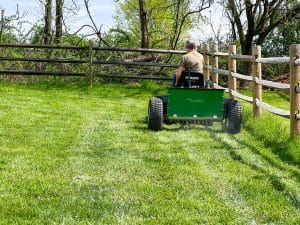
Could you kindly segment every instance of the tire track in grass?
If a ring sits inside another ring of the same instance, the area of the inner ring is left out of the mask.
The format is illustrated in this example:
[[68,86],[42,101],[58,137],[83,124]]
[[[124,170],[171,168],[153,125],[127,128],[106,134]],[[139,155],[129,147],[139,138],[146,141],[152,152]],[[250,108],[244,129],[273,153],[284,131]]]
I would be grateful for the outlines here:
[[[9,195],[11,199],[2,199],[3,206],[3,213],[5,220],[9,221],[11,217],[15,224],[22,224],[26,222],[32,224],[48,223],[61,212],[56,211],[65,193],[65,179],[68,179],[68,168],[64,166],[65,159],[69,156],[65,151],[71,143],[73,137],[76,137],[76,127],[80,124],[77,112],[72,110],[73,103],[70,105],[70,96],[68,92],[64,96],[59,93],[52,93],[58,99],[62,96],[64,97],[64,102],[53,100],[48,98],[49,93],[40,92],[25,89],[13,92],[20,98],[11,99],[10,105],[16,106],[18,114],[13,113],[9,119],[10,123],[4,125],[5,130],[8,128],[11,132],[4,132],[8,136],[6,144],[10,157],[10,168],[8,168],[8,180],[1,185]],[[10,223],[1,221],[3,223]]]
[[[136,163],[136,158],[131,155],[129,159],[124,155],[128,152],[121,150],[124,144],[127,145],[133,144],[131,139],[126,139],[126,144],[120,136],[130,124],[132,115],[128,115],[128,111],[134,101],[118,102],[102,98],[100,106],[95,105],[87,110],[81,110],[83,119],[85,118],[84,124],[78,132],[78,139],[70,149],[72,153],[68,163],[72,169],[72,176],[70,182],[70,186],[71,194],[66,198],[71,199],[70,204],[87,204],[91,208],[85,213],[94,215],[91,219],[98,223],[101,222],[111,224],[115,224],[126,221],[128,218],[125,212],[128,211],[128,206],[124,205],[124,199],[119,197],[126,195],[120,187],[129,181],[130,169],[125,169],[128,164]],[[75,211],[71,209],[66,209],[67,213],[63,220],[64,222],[71,223],[80,219],[75,217]],[[116,112],[116,106],[122,108],[123,112]],[[89,198],[87,202],[83,202],[85,197],[83,195]],[[80,221],[84,221],[83,217]]]
[[[158,216],[153,224],[162,224],[158,222],[162,215],[164,224],[223,224],[227,222],[227,224],[233,224],[232,211],[222,203],[214,194],[210,189],[207,181],[203,179],[206,175],[203,171],[199,170],[197,164],[189,158],[185,150],[181,145],[181,141],[185,139],[192,133],[188,130],[185,130],[174,133],[169,130],[164,130],[160,132],[153,132],[147,131],[146,133],[150,135],[152,145],[146,148],[143,156],[146,160],[144,165],[153,171],[150,180],[152,186],[155,187],[154,192],[166,192],[156,203],[160,205],[159,211]],[[147,193],[149,195],[153,193]],[[151,207],[149,204],[147,207]]]
[[[189,155],[190,159],[196,162],[200,168],[200,170],[204,172],[207,176],[207,181],[212,185],[210,186],[216,194],[216,196],[222,200],[227,207],[232,209],[235,213],[236,217],[236,224],[258,224],[254,215],[252,208],[248,206],[244,200],[242,195],[238,191],[226,178],[226,177],[209,163],[209,158],[202,158],[203,154],[200,154],[198,148],[194,147],[183,146],[183,148],[187,150]],[[203,143],[208,144],[208,140],[203,139]],[[203,151],[209,151],[209,145],[205,145],[207,149]],[[198,139],[199,141],[199,137],[195,137]]]
[[[95,216],[104,216],[99,212],[95,212],[93,208],[98,206],[100,211],[102,207],[112,207],[108,202],[98,203],[96,202],[105,190],[101,190],[101,186],[97,186],[98,180],[94,172],[99,169],[97,165],[93,166],[93,159],[88,155],[93,153],[92,145],[95,145],[95,136],[97,136],[99,132],[99,119],[103,114],[100,107],[97,112],[94,109],[93,111],[86,101],[85,103],[74,106],[83,118],[82,125],[78,131],[77,137],[69,148],[70,156],[66,162],[70,177],[68,190],[68,195],[65,196],[62,202],[60,211],[62,212],[59,219],[62,224],[71,224],[81,222],[91,223]],[[93,214],[96,214],[89,219],[86,219]],[[106,215],[107,219],[110,215]],[[94,196],[98,194],[100,196]]]
[[[187,152],[192,160],[199,164],[200,169],[207,175],[207,179],[216,195],[220,197],[227,206],[235,211],[237,217],[236,224],[299,224],[300,218],[299,208],[292,202],[287,199],[284,193],[273,187],[273,180],[265,175],[264,171],[256,169],[269,161],[258,161],[256,152],[251,149],[248,145],[240,141],[243,137],[244,133],[237,135],[229,135],[216,130],[215,127],[206,129],[192,126],[183,126],[178,129],[167,125],[165,129],[173,130],[177,133],[171,141],[178,143],[182,140],[180,144],[182,150]],[[243,163],[243,152],[251,154],[249,157],[252,164]],[[297,175],[297,168],[289,169],[291,176]],[[291,167],[282,163],[275,168],[280,171],[280,168]],[[183,131],[191,130],[191,133],[187,132],[188,136],[182,135]],[[297,187],[297,179],[295,178],[293,182]],[[272,162],[269,166],[271,167],[276,163]],[[258,156],[264,159],[259,153]]]

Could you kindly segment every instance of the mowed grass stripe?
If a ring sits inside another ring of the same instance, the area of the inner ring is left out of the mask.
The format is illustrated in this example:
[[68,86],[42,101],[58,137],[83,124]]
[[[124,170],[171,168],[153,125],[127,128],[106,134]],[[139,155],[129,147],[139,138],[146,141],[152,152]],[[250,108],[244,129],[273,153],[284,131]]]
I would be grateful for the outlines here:
[[[300,183],[297,179],[298,168],[282,162],[260,144],[256,147],[246,131],[233,137],[224,133],[218,124],[209,129],[201,126],[183,126],[177,125],[165,126],[162,132],[152,132],[147,129],[146,120],[148,98],[161,88],[150,83],[145,83],[141,85],[105,85],[91,89],[78,87],[47,87],[2,85],[0,106],[4,109],[0,114],[1,134],[0,141],[1,167],[0,224],[255,224],[298,224],[300,220],[296,185]],[[273,175],[284,178],[284,189],[278,189],[269,177]],[[295,198],[292,202],[288,194],[289,190],[293,190]],[[278,166],[287,169],[280,172]]]
[[[78,163],[78,154],[73,161],[76,168],[79,168],[79,175],[75,176],[75,183],[82,185],[84,183],[92,183],[103,190],[107,190],[105,184],[110,187],[109,191],[110,201],[114,203],[116,208],[111,209],[110,215],[117,215],[116,222],[121,223],[133,221],[148,222],[156,223],[166,221],[173,223],[209,221],[214,216],[206,213],[201,216],[197,212],[197,205],[201,210],[209,209],[206,202],[201,194],[205,188],[202,186],[202,182],[198,177],[197,173],[193,176],[193,180],[186,176],[186,172],[191,173],[190,169],[186,167],[185,163],[191,163],[183,150],[176,147],[176,143],[166,143],[158,133],[149,132],[144,123],[140,126],[134,125],[135,121],[143,121],[145,114],[137,112],[143,110],[138,107],[136,113],[129,117],[133,108],[128,106],[128,102],[119,101],[118,104],[113,104],[123,109],[123,113],[116,119],[108,115],[108,119],[100,112],[104,109],[99,109],[102,120],[98,123],[101,127],[98,133],[90,132],[104,138],[105,143],[89,134],[88,137],[92,137],[87,148],[85,144],[78,149],[86,149],[81,152],[93,149],[97,155],[101,154],[101,158],[95,157],[88,159],[84,156],[83,163]],[[84,165],[103,165],[105,168],[99,173],[95,171],[87,171],[84,175],[82,169]],[[217,205],[218,200],[214,198],[215,210],[215,218],[217,218],[220,211]],[[205,191],[210,194],[204,198],[213,199],[214,195],[209,189]],[[172,209],[175,205],[179,205],[186,204],[184,208],[179,207],[179,210]],[[194,216],[185,208],[189,209],[194,204]],[[167,151],[172,151],[173,147],[175,151],[174,156]],[[204,203],[203,207],[199,207],[199,200]],[[178,184],[174,186],[174,182],[178,178]],[[228,221],[228,217],[224,217],[222,221]],[[108,101],[106,110],[111,107]],[[183,180],[190,185],[181,184]],[[88,130],[94,130],[89,126],[87,126]],[[144,134],[139,130],[146,130]],[[196,187],[196,194],[192,190]],[[92,164],[90,160],[96,160]],[[136,116],[140,114],[140,119]],[[185,203],[180,203],[183,199]],[[150,143],[149,138],[153,140]],[[185,191],[180,190],[182,187]],[[201,184],[201,188],[197,187]],[[138,207],[142,204],[142,208]]]
[[50,92],[37,90],[32,90],[25,87],[11,86],[1,88],[1,108],[6,109],[0,118],[1,128],[1,158],[3,162],[1,173],[1,218],[0,223],[5,224],[40,224],[46,217],[50,222],[61,200],[67,191],[65,188],[67,176],[64,173],[63,163],[67,156],[64,150],[70,145],[77,134],[76,129],[80,124],[80,117],[59,98],[61,97],[68,98],[68,92],[61,95],[55,91]]

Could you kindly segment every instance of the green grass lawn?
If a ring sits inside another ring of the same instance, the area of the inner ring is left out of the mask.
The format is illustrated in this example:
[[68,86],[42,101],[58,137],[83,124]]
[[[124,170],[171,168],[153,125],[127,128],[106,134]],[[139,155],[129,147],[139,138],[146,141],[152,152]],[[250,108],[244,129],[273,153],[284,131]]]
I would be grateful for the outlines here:
[[[274,133],[278,120],[269,115],[265,119],[258,122],[252,119],[249,105],[244,105],[245,111],[243,129],[239,135],[224,134],[221,123],[210,127],[191,125],[165,125],[161,132],[148,131],[146,121],[149,96],[164,92],[163,87],[148,83],[122,85],[116,84],[106,84],[88,88],[78,85],[1,84],[0,91],[0,224],[181,224],[300,224],[300,170],[296,153],[293,149],[294,144],[288,137],[288,120],[283,120],[279,133]],[[281,153],[286,147],[289,152]]]

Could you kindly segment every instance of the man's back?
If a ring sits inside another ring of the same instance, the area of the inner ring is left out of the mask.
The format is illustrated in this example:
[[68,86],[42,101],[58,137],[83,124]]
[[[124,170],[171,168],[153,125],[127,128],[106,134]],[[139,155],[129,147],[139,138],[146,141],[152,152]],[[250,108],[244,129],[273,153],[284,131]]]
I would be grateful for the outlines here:
[[180,62],[180,66],[187,70],[188,69],[192,70],[193,71],[203,73],[203,64],[204,60],[202,55],[196,51],[192,51],[182,56],[182,58]]

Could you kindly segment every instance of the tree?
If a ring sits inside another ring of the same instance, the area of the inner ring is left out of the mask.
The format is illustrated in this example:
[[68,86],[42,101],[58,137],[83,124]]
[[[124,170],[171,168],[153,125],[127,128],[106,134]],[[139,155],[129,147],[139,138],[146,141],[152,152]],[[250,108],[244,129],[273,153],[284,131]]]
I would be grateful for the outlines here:
[[[190,20],[189,19],[192,15],[197,14],[200,16],[201,12],[206,9],[210,8],[211,4],[215,1],[211,0],[205,0],[197,1],[196,5],[192,6],[193,1],[177,0],[173,1],[174,6],[173,12],[175,16],[175,19],[173,23],[173,32],[171,42],[171,49],[175,49],[177,45],[181,35],[184,30],[185,25],[186,23],[192,25],[196,21],[195,17]],[[191,8],[187,11],[186,8]],[[201,17],[198,17],[198,21],[199,19]]]
[[228,11],[228,16],[231,22],[232,26],[232,30],[238,34],[239,41],[241,46],[242,54],[250,55],[251,51],[251,47],[253,43],[260,45],[264,42],[269,33],[277,27],[284,24],[289,21],[296,17],[300,17],[300,5],[299,1],[291,0],[258,0],[254,1],[248,0],[240,1],[232,0],[223,1]]
[[299,43],[300,39],[300,19],[296,20],[294,20],[286,23],[283,25],[281,25],[272,31],[268,36],[263,46],[262,47],[263,54],[266,56],[274,56],[278,55],[281,56],[285,56],[289,55],[289,46],[292,44]]
[[149,47],[148,30],[148,25],[147,14],[145,2],[144,0],[139,0],[139,11],[141,35],[141,48],[147,48]]
[[[289,56],[289,46],[292,44],[299,43],[300,39],[300,19],[294,20],[279,26],[272,31],[268,36],[266,40],[262,46],[262,53],[265,57],[284,56]],[[289,71],[289,65],[265,65],[264,68],[264,74],[263,72],[264,78],[268,79],[275,76],[282,75],[278,78],[285,79],[288,77]]]
[[[193,27],[193,23],[197,21],[196,15],[198,15],[205,9],[209,8],[213,0],[202,0],[198,1],[188,0],[148,0],[146,5],[145,1],[137,0],[118,0],[118,11],[115,17],[117,24],[117,30],[132,34],[130,38],[135,39],[135,43],[141,43],[145,40],[148,40],[148,47],[169,48],[175,49],[183,33],[188,37],[188,31]],[[144,36],[148,34],[148,38]]]
[[44,7],[45,7],[44,25],[43,40],[43,44],[48,45],[46,44],[50,44],[51,40],[52,32],[52,0],[46,0]]
[[56,10],[55,27],[55,43],[57,44],[61,43],[62,31],[63,12],[63,0],[56,0]]

